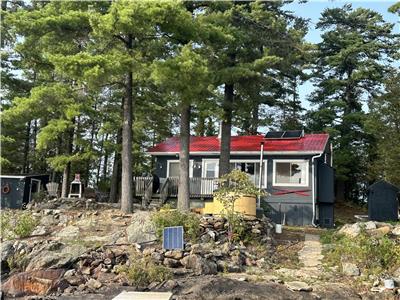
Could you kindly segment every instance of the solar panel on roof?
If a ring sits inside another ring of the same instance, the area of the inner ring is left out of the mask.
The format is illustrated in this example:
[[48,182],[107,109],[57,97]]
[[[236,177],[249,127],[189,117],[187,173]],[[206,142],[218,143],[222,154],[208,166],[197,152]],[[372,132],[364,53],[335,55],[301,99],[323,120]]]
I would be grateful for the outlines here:
[[163,231],[163,248],[167,250],[182,249],[184,248],[183,236],[184,232],[182,226],[177,226],[173,227],[165,227]]
[[266,139],[278,139],[282,137],[284,133],[284,131],[269,131],[265,136]]
[[303,131],[301,130],[294,130],[290,131],[285,131],[285,132],[282,137],[283,138],[298,138],[302,137],[303,133]]
[[304,132],[301,130],[294,130],[290,131],[272,131],[268,132],[265,136],[265,139],[295,139],[300,138],[304,136]]

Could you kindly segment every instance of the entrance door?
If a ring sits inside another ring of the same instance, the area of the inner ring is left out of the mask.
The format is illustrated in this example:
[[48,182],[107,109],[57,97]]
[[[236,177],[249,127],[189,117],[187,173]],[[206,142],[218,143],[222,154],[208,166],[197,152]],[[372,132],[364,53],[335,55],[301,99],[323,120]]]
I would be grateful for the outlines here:
[[32,178],[31,181],[30,188],[29,203],[32,199],[33,194],[40,192],[40,190],[41,180],[35,179]]
[[203,166],[201,188],[201,194],[204,195],[212,195],[214,190],[216,187],[217,180],[214,178],[218,178],[219,166],[219,160],[217,159],[205,159],[207,160],[203,160]]

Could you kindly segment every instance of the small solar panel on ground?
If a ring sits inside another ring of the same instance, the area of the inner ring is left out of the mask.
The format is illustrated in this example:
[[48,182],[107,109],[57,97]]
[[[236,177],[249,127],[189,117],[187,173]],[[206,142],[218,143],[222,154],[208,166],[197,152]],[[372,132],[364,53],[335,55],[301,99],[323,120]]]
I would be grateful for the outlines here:
[[302,130],[293,130],[291,131],[285,131],[282,137],[283,138],[300,138],[302,135]]
[[184,234],[183,227],[181,226],[178,226],[174,227],[168,227],[164,228],[163,233],[163,248],[167,250],[182,249],[184,248],[183,236]]
[[269,131],[265,136],[266,139],[278,139],[282,137],[284,133],[284,131]]

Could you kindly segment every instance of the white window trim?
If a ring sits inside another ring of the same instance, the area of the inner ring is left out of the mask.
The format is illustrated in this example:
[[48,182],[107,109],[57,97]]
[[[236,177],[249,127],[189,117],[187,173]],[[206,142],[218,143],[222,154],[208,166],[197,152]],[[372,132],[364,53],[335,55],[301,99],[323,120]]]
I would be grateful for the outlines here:
[[[202,159],[202,177],[205,177],[206,173],[206,167],[205,169],[206,162],[216,162],[217,164],[217,171],[216,171],[218,174],[219,166],[219,159]],[[267,173],[268,165],[268,161],[269,160],[265,159],[263,160],[264,166],[264,172],[263,177],[262,188],[266,188],[267,186],[267,177],[268,171]],[[230,163],[258,163],[261,161],[258,159],[232,159],[231,158]],[[257,188],[258,186],[258,182],[254,184],[256,184]]]
[[[172,177],[170,176],[169,175],[170,167],[170,163],[179,163],[179,160],[168,160],[167,163],[167,178]],[[189,177],[192,178],[193,176],[193,168],[194,160],[189,160]]]
[[40,192],[41,186],[41,180],[37,179],[31,178],[30,188],[29,197],[29,203],[32,199],[32,186],[33,182],[36,182],[37,184],[37,191],[35,192]]
[[216,170],[217,176],[215,177],[218,177],[219,169],[219,159],[202,159],[202,177],[205,178],[206,176],[206,163],[210,162],[211,163],[215,162],[216,164]]
[[[272,186],[278,186],[297,187],[308,187],[309,185],[309,176],[310,178],[309,169],[309,160],[306,159],[302,160],[282,159],[274,159],[273,162],[273,171]],[[291,183],[276,183],[276,163],[280,163],[278,162],[295,163],[305,163],[306,167],[305,174],[306,174],[305,179],[305,183],[301,184]]]
[[[267,178],[268,160],[266,159],[263,160],[264,168],[264,172],[263,177],[262,188],[267,188]],[[261,161],[258,159],[234,159],[230,160],[230,163],[258,163]],[[255,184],[257,187],[258,189],[259,184],[257,181]]]

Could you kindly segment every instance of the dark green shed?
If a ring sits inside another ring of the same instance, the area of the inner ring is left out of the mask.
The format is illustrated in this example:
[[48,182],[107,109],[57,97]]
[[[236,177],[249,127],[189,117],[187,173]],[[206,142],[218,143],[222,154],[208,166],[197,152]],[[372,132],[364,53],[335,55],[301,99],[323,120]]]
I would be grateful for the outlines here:
[[398,197],[400,189],[397,187],[383,180],[382,180],[375,183],[368,188],[368,215],[370,220],[377,221],[398,221],[399,213],[399,201]]
[[49,175],[0,175],[1,197],[1,208],[23,208],[23,206],[31,201],[33,194],[41,191],[46,189],[46,185],[49,181]]

